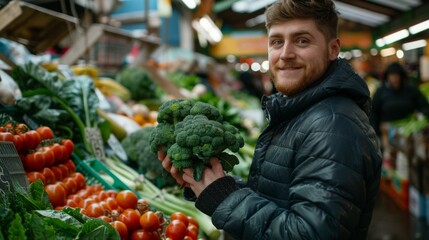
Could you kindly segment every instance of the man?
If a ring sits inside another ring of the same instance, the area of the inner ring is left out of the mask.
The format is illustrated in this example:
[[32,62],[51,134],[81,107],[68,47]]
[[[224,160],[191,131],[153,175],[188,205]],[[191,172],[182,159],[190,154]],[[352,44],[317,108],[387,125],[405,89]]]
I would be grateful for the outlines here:
[[172,167],[168,157],[162,152],[158,153],[164,167],[169,170],[179,183],[185,182],[195,194],[197,208],[212,217],[213,224],[235,239],[279,239],[283,240],[290,239],[365,239],[379,186],[381,163],[381,155],[375,133],[369,123],[370,97],[367,86],[346,61],[337,59],[340,48],[340,42],[337,37],[337,25],[338,19],[334,4],[331,0],[283,0],[275,3],[266,10],[270,73],[278,93],[263,97],[262,104],[269,123],[259,137],[247,182],[243,186],[235,181],[233,177],[225,175],[221,165],[215,157],[211,159],[211,167],[206,167],[201,181],[197,182],[192,178],[192,169],[185,169],[183,173]]

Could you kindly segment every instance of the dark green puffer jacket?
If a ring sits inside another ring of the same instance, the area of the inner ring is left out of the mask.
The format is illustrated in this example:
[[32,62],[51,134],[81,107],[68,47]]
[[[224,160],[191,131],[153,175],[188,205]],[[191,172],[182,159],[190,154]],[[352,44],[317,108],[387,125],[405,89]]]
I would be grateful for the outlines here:
[[343,60],[336,60],[331,65],[326,75],[315,85],[292,97],[276,94],[262,100],[270,124],[260,136],[246,186],[240,189],[227,177],[219,179],[204,190],[197,200],[196,207],[212,216],[212,221],[215,226],[226,231],[234,239],[252,240],[323,239],[330,240],[365,239],[379,186],[381,166],[381,156],[377,139],[368,119],[370,108],[370,95],[365,82],[354,72],[349,64]]

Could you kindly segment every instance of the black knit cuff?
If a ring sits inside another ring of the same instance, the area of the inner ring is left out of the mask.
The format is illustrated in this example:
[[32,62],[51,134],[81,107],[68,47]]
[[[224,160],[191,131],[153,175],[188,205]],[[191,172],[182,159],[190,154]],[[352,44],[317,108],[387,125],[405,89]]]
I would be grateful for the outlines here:
[[236,185],[234,178],[230,176],[219,178],[219,179],[212,183],[203,190],[197,199],[195,205],[199,210],[208,215],[211,216],[214,212],[220,203],[231,193],[239,189]]
[[184,193],[184,197],[186,200],[195,202],[196,200],[196,196],[194,192],[193,192],[191,188],[187,187],[185,187],[183,193]]

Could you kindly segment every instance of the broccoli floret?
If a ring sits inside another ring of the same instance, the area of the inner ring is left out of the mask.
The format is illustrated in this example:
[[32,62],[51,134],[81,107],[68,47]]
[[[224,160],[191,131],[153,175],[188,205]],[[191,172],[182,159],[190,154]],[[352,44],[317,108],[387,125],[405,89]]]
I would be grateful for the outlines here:
[[130,161],[130,166],[137,168],[139,172],[144,174],[147,178],[160,187],[167,186],[172,186],[176,184],[176,181],[172,177],[162,166],[158,159],[157,154],[152,151],[149,143],[151,136],[155,130],[155,127],[151,126],[146,126],[129,134],[123,139],[121,143]]
[[149,142],[151,150],[155,153],[159,150],[166,151],[175,142],[174,125],[165,123],[159,123],[156,128],[152,131]]
[[203,115],[207,117],[209,119],[221,122],[222,120],[222,116],[219,110],[213,106],[207,103],[201,102],[196,102],[190,110],[190,115]]
[[175,99],[166,102],[161,105],[158,111],[158,114],[157,119],[158,123],[165,123],[174,124],[178,122],[183,120],[186,116],[190,114],[190,111],[193,105],[194,104],[192,100],[180,99]]
[[[200,158],[207,163],[211,156],[215,156],[229,147],[225,137],[228,132],[221,123],[213,120],[209,120],[205,115],[188,115],[184,120],[176,124],[175,130],[176,142],[179,146],[192,149],[192,154]],[[235,144],[235,142],[230,142],[230,144]],[[172,158],[173,162],[176,159]]]

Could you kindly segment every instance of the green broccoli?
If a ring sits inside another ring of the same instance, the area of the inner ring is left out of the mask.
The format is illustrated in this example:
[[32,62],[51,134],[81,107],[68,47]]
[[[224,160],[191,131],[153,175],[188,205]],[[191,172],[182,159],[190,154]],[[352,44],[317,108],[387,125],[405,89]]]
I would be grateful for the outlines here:
[[160,149],[166,152],[172,161],[174,167],[179,169],[190,168],[194,168],[194,176],[196,180],[200,180],[205,165],[208,165],[211,157],[215,156],[219,158],[223,166],[225,171],[231,171],[234,165],[238,164],[238,159],[235,155],[226,153],[225,151],[237,152],[244,144],[244,140],[237,128],[227,122],[222,121],[223,118],[220,112],[213,106],[207,103],[189,100],[176,99],[165,102],[159,109],[158,114],[158,124],[151,136],[150,142],[152,151],[156,152]]
[[142,173],[151,181],[160,187],[168,186],[172,186],[176,184],[176,181],[172,177],[162,166],[158,158],[156,153],[151,150],[150,141],[151,134],[155,131],[155,127],[151,126],[147,126],[133,132],[129,134],[123,139],[121,143],[130,161],[130,166],[137,168],[138,171]]
[[125,87],[131,92],[131,98],[136,101],[147,99],[158,99],[162,94],[158,85],[152,78],[148,72],[144,68],[140,67],[127,67],[122,70],[116,75],[116,80]]

